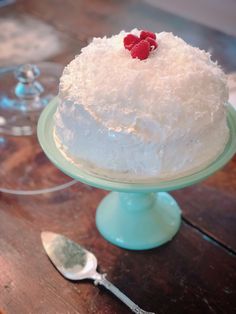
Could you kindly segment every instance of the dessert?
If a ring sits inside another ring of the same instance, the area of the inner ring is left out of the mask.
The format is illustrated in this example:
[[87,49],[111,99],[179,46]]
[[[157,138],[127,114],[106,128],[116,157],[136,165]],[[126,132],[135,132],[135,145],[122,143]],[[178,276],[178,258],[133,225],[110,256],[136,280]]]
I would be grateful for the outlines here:
[[228,97],[228,93],[225,75],[217,63],[211,61],[209,53],[191,46],[171,33],[164,32],[155,34],[134,29],[129,33],[122,31],[117,35],[111,37],[95,38],[65,69],[61,78],[58,97],[59,103],[54,119],[54,137],[57,145],[61,152],[74,163],[95,169],[102,174],[119,174],[127,176],[168,178],[174,177],[193,172],[206,166],[214,160],[222,153],[227,142],[229,135],[226,118],[226,104]]

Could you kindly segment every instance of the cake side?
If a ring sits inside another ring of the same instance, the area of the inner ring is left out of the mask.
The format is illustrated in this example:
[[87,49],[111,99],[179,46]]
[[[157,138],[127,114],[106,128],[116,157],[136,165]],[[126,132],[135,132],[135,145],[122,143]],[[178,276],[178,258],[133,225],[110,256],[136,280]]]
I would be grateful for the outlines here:
[[[215,123],[203,128],[200,132],[183,134],[177,139],[170,138],[161,141],[139,138],[135,133],[111,131],[100,125],[85,111],[83,107],[77,104],[65,102],[59,106],[55,117],[57,120],[57,127],[55,131],[56,144],[68,157],[76,163],[86,165],[93,168],[100,168],[99,172],[108,174],[109,171],[138,176],[148,176],[169,177],[177,175],[182,172],[187,173],[201,168],[205,165],[213,161],[223,151],[228,139],[228,130],[225,123],[225,119],[219,116]],[[63,108],[70,106],[74,119],[71,119],[70,111]],[[63,114],[59,113],[61,109]],[[78,130],[75,132],[70,130]]]

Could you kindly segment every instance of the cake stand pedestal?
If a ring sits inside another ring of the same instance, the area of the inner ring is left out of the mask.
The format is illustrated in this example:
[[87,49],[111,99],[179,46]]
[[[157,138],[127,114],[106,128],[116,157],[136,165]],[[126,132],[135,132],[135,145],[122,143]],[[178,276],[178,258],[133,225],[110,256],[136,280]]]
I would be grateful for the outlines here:
[[181,211],[175,199],[166,192],[189,186],[206,178],[222,167],[232,158],[236,151],[236,112],[230,105],[228,106],[227,119],[230,132],[230,137],[223,153],[212,163],[207,167],[195,173],[172,180],[161,180],[157,178],[153,178],[142,180],[121,180],[115,177],[109,178],[99,175],[90,169],[86,169],[71,162],[62,155],[55,143],[53,136],[53,118],[58,103],[56,97],[44,110],[40,117],[38,124],[38,135],[39,141],[44,151],[50,160],[60,169],[68,175],[81,182],[100,188],[113,191],[102,200],[97,209],[96,218],[96,223],[99,231],[107,240],[114,244],[123,248],[134,250],[142,250],[157,247],[171,240],[177,232],[180,226],[181,220]]
[[96,223],[99,231],[107,240],[116,245],[124,248],[137,250],[148,249],[159,246],[164,243],[172,239],[179,229],[181,221],[181,211],[175,200],[167,192],[147,193],[137,193],[115,192],[111,192],[103,199],[97,209],[96,218]]

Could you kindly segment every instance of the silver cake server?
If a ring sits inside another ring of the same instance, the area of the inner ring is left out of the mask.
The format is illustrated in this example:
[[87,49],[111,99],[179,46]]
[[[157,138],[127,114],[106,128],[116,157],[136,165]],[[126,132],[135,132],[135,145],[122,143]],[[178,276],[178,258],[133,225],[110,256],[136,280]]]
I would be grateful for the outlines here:
[[49,232],[42,232],[41,237],[44,248],[52,262],[61,274],[68,279],[72,280],[93,279],[95,285],[102,285],[111,292],[130,308],[134,313],[141,314],[154,314],[156,313],[144,311],[117,288],[111,283],[106,279],[106,274],[101,274],[97,272],[97,260],[95,256],[90,252],[85,249],[76,243],[64,236],[55,233]]

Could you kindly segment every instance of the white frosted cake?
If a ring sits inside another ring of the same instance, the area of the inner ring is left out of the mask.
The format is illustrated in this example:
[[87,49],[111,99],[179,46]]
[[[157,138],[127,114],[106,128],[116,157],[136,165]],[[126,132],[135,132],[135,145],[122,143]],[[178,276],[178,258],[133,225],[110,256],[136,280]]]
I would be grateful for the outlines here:
[[[141,177],[175,177],[190,173],[205,167],[214,160],[223,152],[229,136],[226,118],[226,105],[228,94],[225,75],[217,64],[211,61],[209,53],[193,47],[171,33],[164,32],[155,34],[152,39],[158,44],[153,47],[151,41],[147,44],[145,38],[134,43],[129,47],[124,48],[124,40],[129,34],[123,31],[112,37],[96,38],[66,67],[60,80],[59,95],[59,104],[54,119],[55,124],[54,135],[56,143],[63,154],[72,162],[94,168],[97,173]],[[142,37],[139,30],[135,29],[130,32],[134,38]],[[146,47],[150,47],[150,52],[145,51]]]

